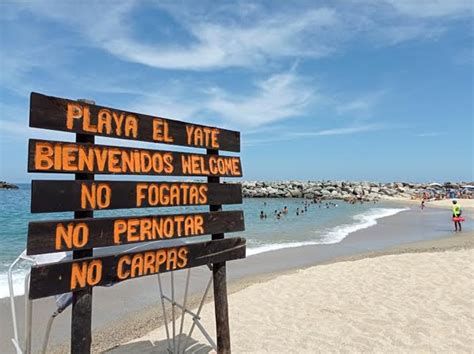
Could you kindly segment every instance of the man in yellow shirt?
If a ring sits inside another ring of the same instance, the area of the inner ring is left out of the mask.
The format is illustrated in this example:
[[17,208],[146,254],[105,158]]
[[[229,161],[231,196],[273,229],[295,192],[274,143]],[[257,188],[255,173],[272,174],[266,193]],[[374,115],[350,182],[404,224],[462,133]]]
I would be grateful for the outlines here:
[[458,204],[456,200],[453,200],[452,202],[453,204],[452,209],[454,225],[455,225],[455,232],[459,231],[460,232],[462,230],[461,221],[458,219],[461,218],[462,212],[461,206]]

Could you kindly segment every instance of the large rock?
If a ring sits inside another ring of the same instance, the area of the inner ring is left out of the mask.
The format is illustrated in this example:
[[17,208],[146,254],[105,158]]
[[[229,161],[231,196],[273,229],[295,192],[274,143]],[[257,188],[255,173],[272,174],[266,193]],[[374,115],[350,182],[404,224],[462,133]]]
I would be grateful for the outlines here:
[[291,197],[296,198],[301,198],[303,195],[302,191],[299,189],[291,189],[287,192],[289,193]]
[[13,184],[5,182],[6,181],[0,181],[0,189],[18,189],[19,187]]

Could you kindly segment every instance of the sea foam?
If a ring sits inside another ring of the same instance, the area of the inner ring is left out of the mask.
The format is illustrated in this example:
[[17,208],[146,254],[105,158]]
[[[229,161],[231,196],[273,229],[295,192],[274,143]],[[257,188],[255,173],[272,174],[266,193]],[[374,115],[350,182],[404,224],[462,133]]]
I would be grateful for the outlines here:
[[372,208],[363,213],[355,215],[352,218],[354,222],[337,226],[327,231],[319,242],[321,244],[332,244],[340,242],[350,234],[360,230],[368,228],[376,225],[378,219],[395,215],[403,211],[410,210],[407,208]]
[[317,239],[299,242],[289,242],[263,245],[249,248],[247,250],[247,256],[250,256],[266,252],[289,248],[301,247],[310,245],[327,244],[334,244],[340,242],[350,234],[363,229],[371,227],[377,224],[377,220],[386,217],[392,216],[404,211],[409,210],[408,208],[372,208],[360,214],[352,216],[353,222],[336,226],[323,232],[321,237]]

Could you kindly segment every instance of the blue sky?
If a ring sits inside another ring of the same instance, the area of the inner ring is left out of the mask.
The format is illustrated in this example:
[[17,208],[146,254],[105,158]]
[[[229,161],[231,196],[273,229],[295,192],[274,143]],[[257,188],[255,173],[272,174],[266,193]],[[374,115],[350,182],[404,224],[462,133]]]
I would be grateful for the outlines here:
[[[418,0],[274,1],[261,2],[227,1],[91,1],[3,1],[0,5],[1,60],[0,65],[0,180],[22,182],[32,179],[26,172],[27,142],[28,137],[73,140],[72,135],[27,128],[30,91],[68,98],[90,98],[103,105],[242,131],[242,155],[245,179],[303,179],[445,181],[474,180],[473,103],[474,99],[473,4],[470,0]],[[121,140],[108,140],[109,144],[122,144]]]

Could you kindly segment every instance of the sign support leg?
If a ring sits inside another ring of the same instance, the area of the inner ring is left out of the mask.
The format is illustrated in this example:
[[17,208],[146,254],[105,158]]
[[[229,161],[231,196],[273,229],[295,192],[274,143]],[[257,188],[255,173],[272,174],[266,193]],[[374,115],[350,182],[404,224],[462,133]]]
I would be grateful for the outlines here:
[[[90,353],[91,349],[91,333],[92,311],[92,288],[88,288],[80,291],[73,292],[71,320],[71,354],[79,354]],[[73,259],[78,259],[93,256],[93,249],[86,249],[73,252]],[[94,136],[92,136],[81,134],[76,134],[76,142],[89,143],[94,144]],[[74,213],[74,219],[93,217],[93,211],[78,211]],[[75,176],[75,180],[94,180],[94,174],[89,174],[77,173]]]
[[[214,263],[212,268],[213,272],[214,301],[215,307],[216,331],[217,337],[217,354],[230,354],[231,352],[230,334],[228,310],[226,275],[226,262]],[[208,183],[220,183],[220,177],[207,177]],[[210,205],[210,211],[222,211],[222,205]],[[212,234],[212,240],[224,239],[224,233],[220,233],[218,234]],[[212,155],[217,155],[219,154],[218,150],[207,149],[207,154]]]

